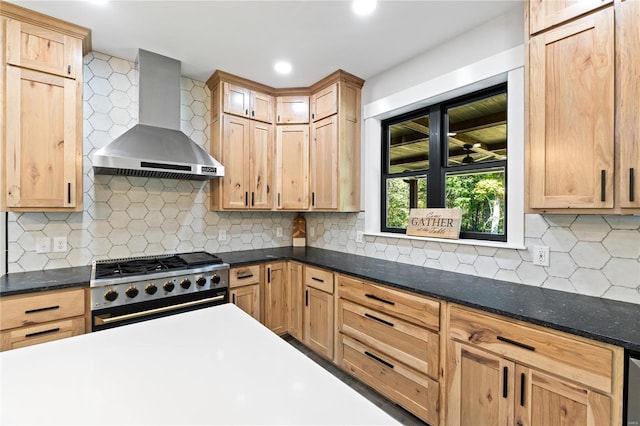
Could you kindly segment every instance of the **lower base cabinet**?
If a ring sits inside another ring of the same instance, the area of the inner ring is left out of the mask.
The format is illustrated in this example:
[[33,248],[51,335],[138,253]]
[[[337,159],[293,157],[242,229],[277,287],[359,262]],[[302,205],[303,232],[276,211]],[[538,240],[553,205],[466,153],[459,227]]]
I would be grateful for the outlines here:
[[260,265],[252,265],[250,266],[230,268],[229,297],[230,302],[235,304],[241,309],[259,321],[263,320],[261,318],[260,277]]
[[303,315],[303,343],[312,350],[330,360],[333,360],[334,354],[334,281],[332,272],[325,270],[308,266],[304,266],[304,275],[305,305]]
[[265,326],[275,333],[280,335],[287,332],[287,304],[288,296],[286,276],[286,268],[284,262],[266,264],[264,268],[265,274],[264,281],[263,302],[263,318]]

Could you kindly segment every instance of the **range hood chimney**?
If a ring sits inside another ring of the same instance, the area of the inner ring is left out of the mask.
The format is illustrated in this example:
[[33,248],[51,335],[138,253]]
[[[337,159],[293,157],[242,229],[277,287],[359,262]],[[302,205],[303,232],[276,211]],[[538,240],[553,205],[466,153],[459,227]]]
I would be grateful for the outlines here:
[[92,159],[95,174],[117,175],[197,180],[204,180],[224,176],[224,167],[180,130],[180,94],[181,62],[155,53],[139,49],[137,58],[139,103],[139,123],[105,146],[94,153]]

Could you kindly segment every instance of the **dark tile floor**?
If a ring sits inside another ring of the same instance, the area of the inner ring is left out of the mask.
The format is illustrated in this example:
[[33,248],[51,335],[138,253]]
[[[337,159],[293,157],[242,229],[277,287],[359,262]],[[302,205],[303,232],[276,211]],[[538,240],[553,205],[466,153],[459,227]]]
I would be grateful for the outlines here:
[[429,425],[378,393],[367,385],[347,374],[334,364],[321,357],[290,336],[284,336],[283,338],[294,347],[328,371],[378,406],[403,425],[420,426],[427,426]]

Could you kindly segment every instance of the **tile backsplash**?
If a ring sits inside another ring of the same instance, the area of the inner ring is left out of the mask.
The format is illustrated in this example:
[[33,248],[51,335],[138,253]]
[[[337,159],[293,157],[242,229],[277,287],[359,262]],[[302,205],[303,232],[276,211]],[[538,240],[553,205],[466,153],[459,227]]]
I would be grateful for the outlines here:
[[[8,272],[15,272],[87,265],[93,260],[200,250],[215,252],[284,246],[290,246],[294,213],[267,212],[225,213],[209,211],[209,184],[205,182],[147,178],[93,175],[91,159],[93,152],[117,137],[137,122],[137,72],[129,61],[93,52],[84,58],[84,176],[84,211],[76,213],[10,213],[8,232]],[[560,215],[525,215],[525,250],[504,249],[390,237],[364,236],[363,242],[356,242],[357,231],[364,230],[365,213],[307,213],[307,245],[503,280],[640,304],[640,216]],[[205,149],[209,150],[210,93],[204,83],[182,77],[181,106],[181,129]],[[67,236],[69,251],[62,253],[36,253],[36,243],[39,238]],[[550,246],[550,267],[532,265],[533,245]],[[220,231],[225,231],[226,239],[220,240]],[[276,237],[280,226],[283,237]]]

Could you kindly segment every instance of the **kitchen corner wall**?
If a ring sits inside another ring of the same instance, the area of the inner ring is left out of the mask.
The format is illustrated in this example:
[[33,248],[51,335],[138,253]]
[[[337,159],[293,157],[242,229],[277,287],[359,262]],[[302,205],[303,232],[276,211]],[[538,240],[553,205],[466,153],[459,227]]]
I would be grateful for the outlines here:
[[[84,117],[83,134],[84,165],[83,184],[84,190],[83,211],[76,213],[9,213],[8,236],[8,272],[15,272],[88,265],[94,260],[202,250],[216,252],[285,246],[290,246],[294,214],[265,212],[221,213],[209,211],[209,183],[193,181],[96,175],[93,174],[91,157],[94,152],[114,139],[137,122],[137,72],[132,62],[93,52],[84,57],[84,86],[83,91]],[[210,94],[206,84],[186,78],[181,79],[181,129],[208,152],[209,149]],[[39,238],[67,236],[69,249],[63,253],[36,253],[36,243]],[[226,231],[226,239],[222,242],[218,238],[220,229]],[[276,237],[277,227],[283,227],[283,237]]]
[[[491,278],[586,295],[618,300],[640,304],[640,216],[560,215],[525,215],[525,250],[520,250],[464,245],[453,242],[439,242],[389,237],[365,236],[362,243],[356,242],[356,231],[364,231],[365,213],[355,214],[307,214],[307,244],[316,247],[364,255],[377,258]],[[532,265],[532,250],[535,245],[550,246],[550,267]],[[309,236],[312,227],[314,237]]]

